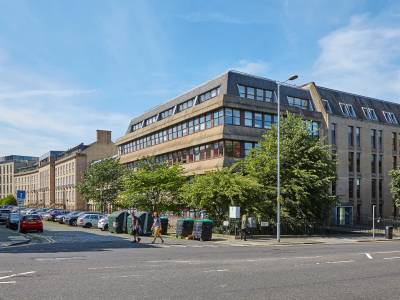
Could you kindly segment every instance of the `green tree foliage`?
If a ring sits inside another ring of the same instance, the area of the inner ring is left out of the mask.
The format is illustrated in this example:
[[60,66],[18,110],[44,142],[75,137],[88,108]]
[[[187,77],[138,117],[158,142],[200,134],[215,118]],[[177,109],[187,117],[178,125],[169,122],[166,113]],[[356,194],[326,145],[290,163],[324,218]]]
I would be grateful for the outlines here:
[[120,164],[118,160],[110,158],[99,161],[93,164],[85,171],[81,182],[78,186],[78,190],[86,201],[92,200],[97,204],[98,204],[103,212],[107,204],[113,204],[117,198],[118,194],[122,187],[122,177],[126,170],[126,168]]
[[18,205],[16,199],[13,195],[7,195],[7,196],[1,199],[0,200],[0,206],[7,205],[11,205],[15,206]]
[[392,178],[390,186],[392,195],[393,202],[394,206],[399,207],[400,207],[400,169],[393,169],[390,173],[390,174]]
[[[330,195],[329,188],[331,183],[335,178],[335,164],[328,146],[324,145],[320,139],[312,136],[306,122],[300,117],[289,114],[281,121],[281,195],[282,219],[289,223],[296,224],[313,221],[322,221],[327,212],[334,202],[336,198]],[[239,166],[246,174],[256,178],[263,187],[265,195],[263,208],[269,210],[264,213],[271,216],[275,215],[277,188],[277,128],[273,127],[262,138],[258,147],[252,150],[250,154]]]
[[225,168],[221,170],[209,172],[203,175],[199,175],[194,178],[192,182],[186,183],[181,190],[181,196],[184,201],[189,207],[199,209],[205,209],[211,217],[222,220],[227,214],[230,205],[240,206],[243,211],[254,211],[255,204],[259,198],[261,190],[261,186],[254,178],[237,173],[231,172],[229,169]]
[[136,170],[132,170],[126,173],[123,179],[123,191],[120,195],[118,205],[125,207],[133,207],[140,210],[149,211],[177,211],[182,208],[182,204],[179,200],[178,191],[187,179],[182,174],[182,167],[179,165],[173,165],[171,166],[166,163],[156,163],[153,158],[148,158],[142,162]]

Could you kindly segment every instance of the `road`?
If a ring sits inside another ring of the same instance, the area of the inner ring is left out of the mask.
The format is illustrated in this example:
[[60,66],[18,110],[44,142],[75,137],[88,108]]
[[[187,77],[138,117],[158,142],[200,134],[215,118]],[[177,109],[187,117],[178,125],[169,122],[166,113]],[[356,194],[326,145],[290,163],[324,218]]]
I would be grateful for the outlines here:
[[168,239],[164,245],[158,244],[152,245],[147,237],[142,244],[132,244],[123,237],[94,230],[79,230],[65,226],[55,225],[45,231],[46,242],[37,244],[0,249],[0,299],[186,299],[400,299],[400,242],[370,242],[329,245],[264,246],[248,244],[244,244],[186,241]]

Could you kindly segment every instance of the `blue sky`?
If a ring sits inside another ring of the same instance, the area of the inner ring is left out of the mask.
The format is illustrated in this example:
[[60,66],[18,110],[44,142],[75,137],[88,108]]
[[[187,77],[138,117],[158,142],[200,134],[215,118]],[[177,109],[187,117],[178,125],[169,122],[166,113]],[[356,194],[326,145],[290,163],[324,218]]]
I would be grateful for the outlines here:
[[230,69],[234,69],[275,79],[284,79],[290,74],[299,73],[298,85],[312,80],[318,84],[400,103],[400,5],[398,1],[355,0],[335,1],[312,0],[284,1],[158,1],[46,0],[16,1],[0,0],[0,155],[17,154],[40,155],[49,150],[62,150],[83,142],[89,143],[95,140],[95,129],[111,129],[115,139],[123,135],[131,118],[169,99]]

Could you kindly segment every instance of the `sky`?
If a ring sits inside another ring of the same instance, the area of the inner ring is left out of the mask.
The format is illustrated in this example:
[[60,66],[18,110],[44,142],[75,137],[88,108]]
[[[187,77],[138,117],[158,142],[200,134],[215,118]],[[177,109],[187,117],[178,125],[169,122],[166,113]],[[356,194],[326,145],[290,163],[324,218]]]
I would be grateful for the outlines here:
[[95,141],[95,129],[113,130],[113,141],[122,136],[132,118],[174,97],[231,69],[237,70],[278,80],[285,80],[290,74],[299,74],[298,85],[311,81],[323,86],[400,103],[400,2],[385,0],[311,0],[227,1],[121,0],[29,0],[0,0],[0,156],[13,154],[39,156],[50,150],[65,150],[82,142],[89,143]]

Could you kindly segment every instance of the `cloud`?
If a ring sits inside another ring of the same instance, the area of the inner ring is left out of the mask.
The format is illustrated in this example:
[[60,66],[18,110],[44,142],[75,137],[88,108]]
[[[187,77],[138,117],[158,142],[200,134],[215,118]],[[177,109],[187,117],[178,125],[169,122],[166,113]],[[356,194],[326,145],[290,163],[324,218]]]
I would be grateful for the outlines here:
[[[112,130],[115,138],[123,133],[130,117],[121,113],[105,112],[95,106],[100,104],[97,100],[100,90],[83,88],[75,83],[71,83],[56,74],[50,76],[36,73],[26,68],[21,68],[10,59],[9,55],[3,55],[8,58],[0,62],[0,156],[12,154],[31,155],[38,156],[50,150],[62,150],[73,146],[81,142],[90,143],[95,140],[95,130],[100,128]],[[3,48],[0,52],[5,53]]]
[[254,75],[261,75],[265,76],[268,71],[269,71],[269,67],[267,63],[263,61],[257,60],[259,61],[251,61],[247,60],[243,59],[245,60],[240,60],[237,66],[233,68],[233,69],[246,73]]
[[369,96],[388,99],[394,101],[400,101],[400,73],[399,69],[400,55],[400,27],[397,25],[391,25],[383,21],[383,18],[373,19],[366,15],[354,16],[351,20],[350,24],[331,33],[326,36],[319,41],[321,51],[313,69],[313,76],[319,84],[338,89],[358,93]]

